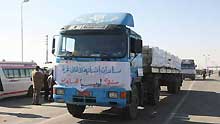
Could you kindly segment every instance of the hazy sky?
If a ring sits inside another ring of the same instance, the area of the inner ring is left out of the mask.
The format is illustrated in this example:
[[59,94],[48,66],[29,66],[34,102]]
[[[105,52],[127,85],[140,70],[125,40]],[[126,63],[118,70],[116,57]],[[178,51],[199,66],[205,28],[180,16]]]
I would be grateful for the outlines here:
[[[24,34],[24,60],[29,61],[33,60],[40,64],[45,61],[45,42],[46,38],[45,35],[49,35],[49,51],[51,47],[51,38],[54,34],[58,34],[59,29],[64,25],[70,22],[74,18],[85,13],[98,12],[130,12],[134,17],[135,26],[133,29],[142,36],[145,45],[157,46],[174,54],[182,58],[194,58],[199,67],[205,66],[205,59],[207,59],[207,65],[220,65],[220,0],[142,0],[64,0],[30,0],[29,2],[23,4]],[[7,61],[21,61],[21,15],[21,4],[22,0],[1,0],[0,9],[0,60],[4,59]],[[50,60],[52,60],[53,55],[49,54]]]

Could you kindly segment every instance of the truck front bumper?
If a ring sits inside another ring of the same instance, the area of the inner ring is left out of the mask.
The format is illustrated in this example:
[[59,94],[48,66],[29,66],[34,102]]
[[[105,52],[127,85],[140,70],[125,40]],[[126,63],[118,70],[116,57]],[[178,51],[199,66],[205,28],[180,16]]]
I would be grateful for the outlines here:
[[[102,106],[115,107],[122,108],[126,107],[127,103],[129,102],[128,99],[130,95],[130,92],[122,88],[89,88],[84,91],[81,92],[79,91],[75,88],[67,88],[59,85],[55,85],[54,88],[54,95],[53,95],[55,102],[64,102],[70,104],[85,105],[98,106]],[[60,91],[56,92],[58,90],[62,90],[65,92]],[[113,93],[110,95],[108,94]],[[84,93],[86,94],[83,94]]]
[[183,78],[186,79],[184,78],[189,78],[193,80],[195,80],[196,77],[195,74],[183,74]]

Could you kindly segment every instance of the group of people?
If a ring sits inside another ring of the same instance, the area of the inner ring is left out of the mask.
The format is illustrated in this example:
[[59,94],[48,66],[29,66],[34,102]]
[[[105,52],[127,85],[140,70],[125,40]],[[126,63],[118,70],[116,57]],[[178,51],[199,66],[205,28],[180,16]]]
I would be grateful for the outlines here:
[[53,102],[53,86],[55,83],[55,81],[53,79],[53,71],[49,72],[49,71],[45,69],[41,69],[40,66],[36,66],[35,70],[32,73],[33,90],[33,99],[32,104],[35,105],[41,105],[40,102],[40,98],[41,94],[40,93],[43,88],[44,91],[44,100],[49,102]]

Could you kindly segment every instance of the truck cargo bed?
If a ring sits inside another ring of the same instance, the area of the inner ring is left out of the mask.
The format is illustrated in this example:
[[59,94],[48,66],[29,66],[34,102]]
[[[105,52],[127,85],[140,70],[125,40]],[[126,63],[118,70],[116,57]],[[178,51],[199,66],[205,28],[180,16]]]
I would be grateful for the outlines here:
[[181,59],[178,58],[178,57],[171,54],[163,50],[158,48],[159,47],[154,47],[150,48],[149,46],[144,46],[142,51],[143,57],[143,61],[144,73],[180,73],[181,69]]

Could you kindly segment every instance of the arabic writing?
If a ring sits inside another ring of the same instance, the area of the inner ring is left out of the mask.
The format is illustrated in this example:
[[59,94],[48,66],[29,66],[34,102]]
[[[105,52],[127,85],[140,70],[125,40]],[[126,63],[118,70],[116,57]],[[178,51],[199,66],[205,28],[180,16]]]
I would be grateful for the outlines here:
[[63,78],[61,81],[63,82],[61,83],[64,83],[68,85],[76,85],[78,84],[82,87],[90,86],[93,87],[101,87],[103,85],[107,86],[111,86],[121,84],[117,81],[112,80],[114,79],[105,78],[104,80],[100,78],[100,79],[95,82],[97,83],[89,83],[87,82],[89,81],[85,81],[89,84],[85,84],[87,83],[83,82],[83,79],[76,78],[76,79],[67,78]]
[[128,90],[130,90],[130,80],[131,82],[130,75],[130,67],[129,63],[125,62],[99,62],[101,63],[95,62],[66,62],[58,65],[57,65],[55,70],[56,72],[56,81],[61,85],[62,85],[66,87],[72,87],[76,88],[81,91],[85,90],[88,88],[102,88],[119,87],[124,88]]
[[96,73],[103,74],[116,73],[120,73],[121,71],[122,70],[113,66],[99,66],[101,65],[97,66],[84,66],[76,65],[78,66],[63,65],[62,68],[63,73],[68,73],[66,72],[75,73],[86,73],[88,75],[90,73]]

